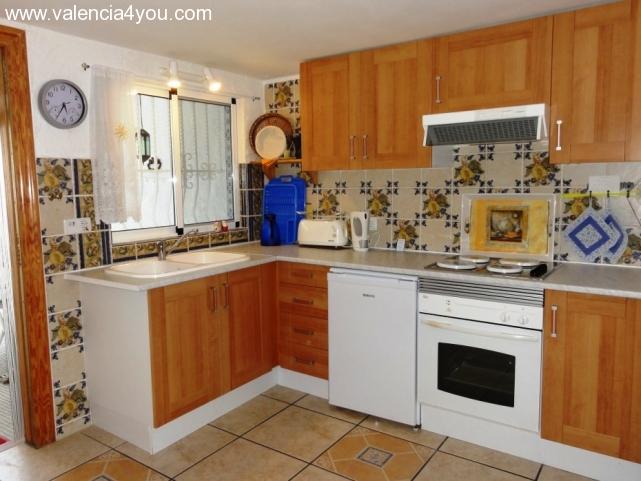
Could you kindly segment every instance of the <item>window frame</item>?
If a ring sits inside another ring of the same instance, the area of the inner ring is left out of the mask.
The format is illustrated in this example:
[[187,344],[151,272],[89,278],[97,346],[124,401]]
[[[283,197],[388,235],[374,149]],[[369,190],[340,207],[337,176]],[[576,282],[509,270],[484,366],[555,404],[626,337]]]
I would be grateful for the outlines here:
[[226,105],[230,106],[231,147],[232,151],[233,219],[220,219],[235,223],[239,222],[241,217],[240,212],[241,205],[238,154],[238,127],[237,104],[235,98],[192,89],[180,89],[175,93],[156,85],[136,84],[136,94],[167,98],[170,103],[170,119],[172,162],[173,176],[174,225],[161,227],[154,227],[112,231],[112,240],[114,244],[146,241],[176,237],[181,229],[196,229],[201,233],[214,232],[214,221],[202,223],[185,225],[184,220],[182,182],[182,159],[180,141],[180,114],[179,103],[181,99],[220,105]]

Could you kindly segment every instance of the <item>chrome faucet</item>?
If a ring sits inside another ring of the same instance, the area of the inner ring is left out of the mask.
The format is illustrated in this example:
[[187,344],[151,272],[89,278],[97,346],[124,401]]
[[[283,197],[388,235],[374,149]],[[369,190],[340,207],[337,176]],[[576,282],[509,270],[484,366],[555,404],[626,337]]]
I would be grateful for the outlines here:
[[162,240],[157,242],[156,244],[158,248],[158,260],[162,261],[166,260],[167,255],[171,254],[178,246],[183,240],[199,232],[198,229],[192,229],[179,237],[174,243],[171,247],[167,248],[165,246],[165,241]]

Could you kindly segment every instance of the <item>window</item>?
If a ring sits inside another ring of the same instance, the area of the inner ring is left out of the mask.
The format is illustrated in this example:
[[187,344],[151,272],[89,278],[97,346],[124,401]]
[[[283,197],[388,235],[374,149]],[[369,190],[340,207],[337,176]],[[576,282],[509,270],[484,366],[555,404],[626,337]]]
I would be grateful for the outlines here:
[[195,227],[202,231],[211,230],[213,222],[223,220],[233,221],[238,211],[236,204],[238,197],[234,156],[235,122],[235,106],[230,99],[221,99],[202,94],[169,97],[166,92],[147,89],[141,89],[137,96],[138,140],[138,170],[141,180],[141,218],[138,222],[131,219],[123,223],[111,224],[115,242],[121,242],[171,236],[176,234],[176,228]]

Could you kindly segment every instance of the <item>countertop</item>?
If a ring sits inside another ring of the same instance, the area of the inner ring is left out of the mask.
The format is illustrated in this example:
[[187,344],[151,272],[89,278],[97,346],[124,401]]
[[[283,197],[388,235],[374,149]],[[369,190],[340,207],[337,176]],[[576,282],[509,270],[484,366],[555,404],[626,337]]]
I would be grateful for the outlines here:
[[563,263],[543,280],[530,280],[498,276],[481,277],[461,272],[436,271],[426,271],[424,267],[446,257],[446,255],[415,252],[411,251],[399,252],[388,250],[371,250],[364,253],[356,252],[350,249],[329,249],[301,247],[295,245],[271,247],[265,247],[256,242],[234,246],[212,249],[221,251],[248,254],[249,260],[233,264],[218,266],[159,279],[138,279],[110,274],[103,268],[75,273],[65,274],[66,279],[128,290],[141,291],[258,265],[278,260],[391,273],[442,278],[465,281],[471,280],[480,281],[486,284],[530,287],[539,286],[548,289],[634,298],[641,299],[641,268],[582,264]]

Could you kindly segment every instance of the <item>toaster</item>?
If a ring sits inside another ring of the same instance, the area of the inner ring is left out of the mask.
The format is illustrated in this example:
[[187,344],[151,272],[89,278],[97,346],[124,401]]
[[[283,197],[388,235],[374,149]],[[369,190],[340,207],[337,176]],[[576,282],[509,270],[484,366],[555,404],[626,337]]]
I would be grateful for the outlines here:
[[307,220],[305,219],[300,221],[298,228],[298,244],[300,245],[330,247],[340,247],[348,244],[348,234],[345,221],[341,220]]

